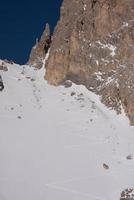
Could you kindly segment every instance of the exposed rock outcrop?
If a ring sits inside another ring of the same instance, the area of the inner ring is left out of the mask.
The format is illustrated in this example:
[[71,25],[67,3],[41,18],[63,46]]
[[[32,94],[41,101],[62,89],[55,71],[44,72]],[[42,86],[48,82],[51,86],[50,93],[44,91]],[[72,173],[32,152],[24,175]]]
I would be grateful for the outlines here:
[[46,71],[45,78],[50,84],[57,85],[68,79],[78,84],[84,84],[89,89],[102,96],[102,102],[108,106],[114,109],[119,113],[121,110],[121,103],[133,126],[134,124],[134,0],[70,0],[64,0],[61,9],[61,16],[54,33],[53,40],[51,45],[50,54],[46,66]]
[[134,200],[134,189],[133,188],[129,188],[125,190],[121,193],[121,197],[120,200]]
[[36,41],[36,43],[34,47],[32,48],[30,56],[28,63],[29,65],[39,69],[43,66],[43,61],[45,57],[46,53],[47,55],[48,50],[50,47],[51,40],[51,36],[50,31],[49,24],[46,24],[45,30],[41,37],[40,41]]
[[0,90],[1,92],[4,88],[3,79],[2,81],[2,76],[0,74]]
[[5,62],[4,61],[0,62],[0,72],[1,70],[5,72],[8,71],[8,68]]

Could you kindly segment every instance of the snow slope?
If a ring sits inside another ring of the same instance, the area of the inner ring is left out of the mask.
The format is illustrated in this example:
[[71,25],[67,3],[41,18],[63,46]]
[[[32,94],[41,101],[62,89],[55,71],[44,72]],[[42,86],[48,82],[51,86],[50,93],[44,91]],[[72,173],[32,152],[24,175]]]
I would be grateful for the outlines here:
[[[43,79],[44,70],[36,71],[26,66],[8,65],[9,71],[2,74],[5,88],[0,94],[0,200],[93,200],[119,200],[120,193],[123,189],[134,186],[134,160],[129,160],[125,157],[134,153],[134,129],[128,125],[128,121],[123,115],[118,116],[115,112],[109,110],[99,102],[99,97],[88,91],[85,87],[73,85],[71,88],[57,87],[49,86]],[[110,167],[106,170],[103,166],[104,163]],[[71,96],[72,91],[76,94]]]

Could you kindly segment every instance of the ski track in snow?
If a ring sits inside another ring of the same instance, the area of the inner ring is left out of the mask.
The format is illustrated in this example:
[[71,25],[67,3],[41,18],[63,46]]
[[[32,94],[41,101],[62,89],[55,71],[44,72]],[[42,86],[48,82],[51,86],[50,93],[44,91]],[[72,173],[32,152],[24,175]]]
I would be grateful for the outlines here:
[[33,84],[33,96],[34,96],[39,109],[43,108],[42,107],[41,100],[40,102],[41,99],[40,94],[40,90],[38,90],[38,87],[37,89],[36,84]]
[[[122,115],[118,115],[113,111],[111,111],[102,105],[98,97],[84,88],[84,86],[76,86],[75,84],[70,88],[67,89],[62,86],[58,87],[49,86],[43,79],[44,70],[35,71],[27,66],[9,65],[9,71],[2,74],[5,86],[5,90],[1,93],[0,106],[0,120],[1,124],[0,139],[0,158],[1,162],[0,171],[0,200],[76,200],[87,200],[91,199],[96,200],[119,200],[120,193],[123,189],[134,186],[134,160],[127,160],[126,156],[130,154],[134,155],[134,129],[128,125],[128,120]],[[102,167],[104,163],[109,166],[108,171]],[[75,96],[71,96],[71,92],[75,92]],[[29,77],[34,80],[32,82]]]

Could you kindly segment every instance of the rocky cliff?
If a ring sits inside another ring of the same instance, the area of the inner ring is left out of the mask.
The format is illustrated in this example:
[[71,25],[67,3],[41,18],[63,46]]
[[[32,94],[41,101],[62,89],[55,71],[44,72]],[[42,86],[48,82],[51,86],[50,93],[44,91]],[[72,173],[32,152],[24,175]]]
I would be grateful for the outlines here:
[[39,41],[37,39],[36,43],[32,49],[30,55],[28,63],[30,66],[34,66],[36,68],[40,69],[42,67],[44,58],[45,58],[45,56],[47,53],[50,46],[51,40],[50,29],[49,24],[46,24],[46,26],[41,38]]
[[90,90],[100,95],[103,103],[109,107],[114,108],[119,114],[121,111],[121,107],[123,107],[132,124],[134,125],[134,0],[64,0],[61,9],[61,16],[54,33],[49,56],[46,66],[46,70],[45,79],[51,84],[58,85],[68,79],[78,84],[83,84]]
[[102,96],[102,102],[108,106],[114,109],[119,113],[122,105],[126,113],[130,120],[131,124],[134,124],[134,0],[64,0],[61,9],[61,16],[56,28],[54,34],[49,57],[46,67],[46,73],[45,78],[50,84],[57,85],[68,79],[69,79],[78,84],[83,84],[90,90]]

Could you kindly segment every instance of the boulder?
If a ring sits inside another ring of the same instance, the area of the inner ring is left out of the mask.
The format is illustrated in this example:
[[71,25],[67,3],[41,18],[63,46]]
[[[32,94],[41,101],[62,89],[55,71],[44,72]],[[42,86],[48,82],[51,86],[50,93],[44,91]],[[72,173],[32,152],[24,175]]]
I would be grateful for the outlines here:
[[0,77],[0,90],[1,92],[4,88],[3,80],[2,79],[1,74]]

